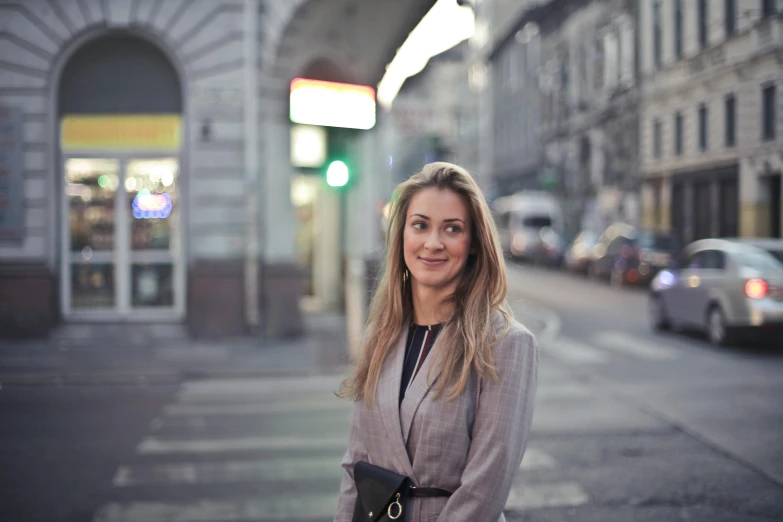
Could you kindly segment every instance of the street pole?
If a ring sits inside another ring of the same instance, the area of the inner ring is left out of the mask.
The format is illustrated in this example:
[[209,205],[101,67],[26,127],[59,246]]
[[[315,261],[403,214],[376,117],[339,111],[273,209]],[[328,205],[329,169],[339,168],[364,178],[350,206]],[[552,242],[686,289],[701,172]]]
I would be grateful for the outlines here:
[[244,56],[244,142],[246,217],[246,239],[244,277],[245,295],[245,319],[247,327],[255,333],[260,325],[259,300],[259,238],[258,215],[258,175],[259,171],[258,138],[259,134],[258,123],[258,44],[257,40],[258,30],[258,0],[244,0],[243,34]]

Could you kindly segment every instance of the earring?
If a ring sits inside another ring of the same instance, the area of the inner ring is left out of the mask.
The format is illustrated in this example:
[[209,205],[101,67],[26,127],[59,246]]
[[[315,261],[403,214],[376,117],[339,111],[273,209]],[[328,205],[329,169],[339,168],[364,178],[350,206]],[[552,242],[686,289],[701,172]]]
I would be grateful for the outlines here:
[[406,283],[408,282],[409,278],[409,272],[407,268],[406,268],[403,273],[403,282]]

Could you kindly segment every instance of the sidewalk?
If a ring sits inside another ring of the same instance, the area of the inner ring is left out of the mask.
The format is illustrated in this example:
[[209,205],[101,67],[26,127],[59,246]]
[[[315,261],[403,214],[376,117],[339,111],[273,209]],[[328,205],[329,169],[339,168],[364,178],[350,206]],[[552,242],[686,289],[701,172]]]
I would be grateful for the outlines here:
[[[243,378],[345,374],[349,367],[349,359],[345,316],[341,314],[308,314],[306,318],[306,333],[302,338],[289,340],[267,340],[248,337],[210,340],[192,339],[181,325],[165,324],[139,326],[131,325],[70,324],[62,326],[47,339],[20,341],[0,341],[0,386],[130,385],[176,384],[183,381],[205,378]],[[516,300],[511,299],[516,318],[537,335],[543,335],[547,325],[545,318]]]
[[306,334],[297,340],[267,340],[249,337],[210,340],[192,339],[181,325],[166,324],[138,326],[126,325],[71,324],[62,326],[47,339],[18,341],[0,341],[0,386],[19,385],[72,385],[95,384],[118,385],[173,384],[189,379],[224,377],[254,377],[335,374],[345,373],[349,363],[346,338],[345,317],[340,314],[313,314],[306,317]]

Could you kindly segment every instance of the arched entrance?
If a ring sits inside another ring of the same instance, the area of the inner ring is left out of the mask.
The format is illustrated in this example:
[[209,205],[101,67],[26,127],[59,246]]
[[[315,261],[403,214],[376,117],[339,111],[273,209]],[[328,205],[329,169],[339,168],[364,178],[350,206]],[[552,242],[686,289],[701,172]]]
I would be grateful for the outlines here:
[[130,34],[111,34],[90,41],[77,51],[64,66],[58,91],[58,111],[61,160],[61,304],[63,315],[68,319],[101,320],[171,320],[183,317],[185,308],[182,200],[179,170],[182,140],[182,91],[178,74],[166,56],[153,44]]

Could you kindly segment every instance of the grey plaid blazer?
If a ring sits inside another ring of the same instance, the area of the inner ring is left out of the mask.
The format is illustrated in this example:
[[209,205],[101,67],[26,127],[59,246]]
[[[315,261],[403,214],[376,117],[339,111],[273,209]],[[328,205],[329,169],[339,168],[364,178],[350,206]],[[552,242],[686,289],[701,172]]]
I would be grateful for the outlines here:
[[403,329],[395,347],[383,364],[373,407],[369,409],[362,400],[355,403],[348,448],[341,465],[343,472],[336,522],[351,522],[356,498],[353,476],[353,463],[363,460],[410,477],[416,486],[441,488],[454,492],[450,498],[409,499],[407,522],[505,522],[503,510],[511,488],[513,478],[520,466],[531,426],[537,382],[538,347],[534,336],[521,324],[513,322],[509,331],[496,347],[494,355],[499,382],[494,383],[489,379],[479,380],[475,371],[462,394],[452,401],[435,400],[436,389],[431,386],[438,382],[440,374],[436,365],[429,384],[430,368],[448,347],[442,345],[443,334],[439,336],[399,407],[399,393],[408,328]]

